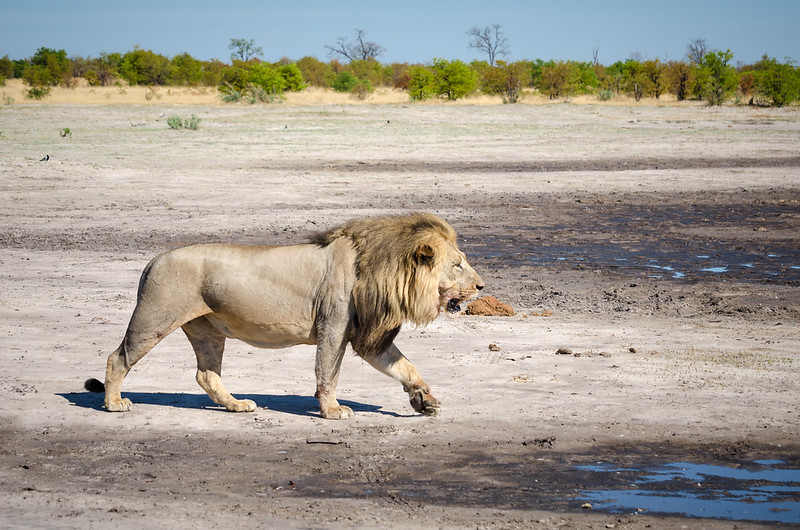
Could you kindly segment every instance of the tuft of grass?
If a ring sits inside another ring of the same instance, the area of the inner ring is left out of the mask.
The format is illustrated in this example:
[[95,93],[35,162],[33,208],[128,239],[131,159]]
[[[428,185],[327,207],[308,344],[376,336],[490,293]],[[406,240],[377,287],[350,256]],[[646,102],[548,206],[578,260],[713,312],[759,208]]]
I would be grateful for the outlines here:
[[62,138],[71,137],[72,133],[70,129],[66,127],[65,127],[61,129],[60,128],[59,133]]
[[199,118],[194,115],[190,115],[192,116],[188,119],[184,121],[184,127],[195,131],[199,129],[200,118]]
[[614,92],[610,90],[600,90],[598,93],[598,99],[602,101],[607,101],[613,98],[614,96]]
[[166,121],[170,129],[181,129],[183,126],[183,119],[178,116],[169,116]]
[[193,130],[198,130],[201,119],[193,115],[189,118],[185,119],[179,116],[174,115],[167,117],[166,121],[170,129],[176,130],[183,128]]

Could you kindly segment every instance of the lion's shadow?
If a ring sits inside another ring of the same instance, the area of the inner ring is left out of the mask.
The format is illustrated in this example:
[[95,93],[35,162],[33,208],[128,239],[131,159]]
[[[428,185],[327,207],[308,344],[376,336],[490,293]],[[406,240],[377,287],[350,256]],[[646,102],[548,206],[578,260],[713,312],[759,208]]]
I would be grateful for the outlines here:
[[[206,394],[196,393],[129,392],[123,392],[123,397],[129,398],[135,404],[146,404],[188,409],[205,409],[225,411],[224,407],[213,402]],[[293,415],[319,417],[319,401],[312,396],[299,395],[243,394],[235,394],[236,399],[249,399],[254,401],[258,407]],[[103,395],[86,392],[57,393],[75,406],[96,410],[104,410],[103,401]],[[404,416],[392,411],[383,410],[380,406],[339,399],[340,404],[351,407],[355,412],[361,412],[374,413],[398,417]]]

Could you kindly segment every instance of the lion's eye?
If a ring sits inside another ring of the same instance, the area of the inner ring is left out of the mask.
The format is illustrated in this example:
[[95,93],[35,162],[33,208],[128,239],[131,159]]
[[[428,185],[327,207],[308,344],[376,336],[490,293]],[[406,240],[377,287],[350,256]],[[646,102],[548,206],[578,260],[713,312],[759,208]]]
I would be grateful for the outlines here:
[[454,267],[458,269],[463,269],[463,267],[460,262],[456,262],[458,263],[454,263]]

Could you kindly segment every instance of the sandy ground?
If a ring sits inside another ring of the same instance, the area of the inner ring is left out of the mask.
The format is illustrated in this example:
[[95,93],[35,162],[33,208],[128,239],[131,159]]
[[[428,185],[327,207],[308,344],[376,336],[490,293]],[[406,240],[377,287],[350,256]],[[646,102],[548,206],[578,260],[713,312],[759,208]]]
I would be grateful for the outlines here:
[[[17,104],[0,109],[0,514],[4,527],[253,527],[634,528],[660,527],[729,528],[730,521],[639,513],[611,514],[584,508],[583,490],[631,485],[578,467],[599,462],[632,467],[684,461],[745,468],[757,459],[781,460],[789,469],[800,467],[800,356],[800,110],[559,104],[533,106],[288,104],[274,106]],[[513,305],[515,317],[443,316],[426,328],[403,330],[396,343],[417,366],[445,407],[436,419],[414,415],[401,388],[352,355],[345,360],[338,396],[357,412],[356,419],[338,422],[319,418],[314,397],[313,348],[263,351],[229,340],[223,380],[234,394],[256,400],[257,412],[231,415],[213,404],[195,383],[191,347],[179,332],[168,337],[134,368],[122,390],[136,405],[128,414],[104,412],[101,397],[81,390],[86,377],[103,377],[105,359],[121,339],[133,306],[139,273],[152,256],[165,249],[200,241],[282,244],[303,241],[308,234],[354,217],[409,210],[433,211],[453,223],[462,247],[487,284],[485,292]],[[165,117],[201,117],[200,130],[169,130]]]

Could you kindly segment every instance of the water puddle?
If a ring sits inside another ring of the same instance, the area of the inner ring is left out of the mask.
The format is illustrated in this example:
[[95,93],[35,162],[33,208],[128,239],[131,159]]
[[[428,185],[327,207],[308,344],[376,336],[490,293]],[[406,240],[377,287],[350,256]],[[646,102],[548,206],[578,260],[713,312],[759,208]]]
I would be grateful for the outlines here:
[[671,280],[688,280],[717,279],[734,282],[766,281],[788,283],[800,281],[800,249],[782,248],[780,253],[758,249],[733,249],[723,248],[703,249],[705,253],[677,248],[677,244],[660,245],[643,243],[631,245],[622,245],[611,242],[594,242],[584,245],[544,245],[540,242],[529,242],[518,238],[506,241],[500,236],[488,240],[468,242],[468,253],[476,258],[501,262],[506,266],[552,266],[585,269],[615,270],[630,277],[661,278]]
[[800,523],[800,469],[789,469],[779,460],[762,460],[745,467],[735,467],[677,462],[653,468],[631,469],[604,463],[588,466],[579,466],[578,469],[602,475],[597,481],[603,483],[602,474],[608,474],[616,485],[621,479],[628,481],[629,487],[622,489],[597,489],[580,491],[579,497],[592,505],[594,509],[614,513],[654,513],[744,521]]

